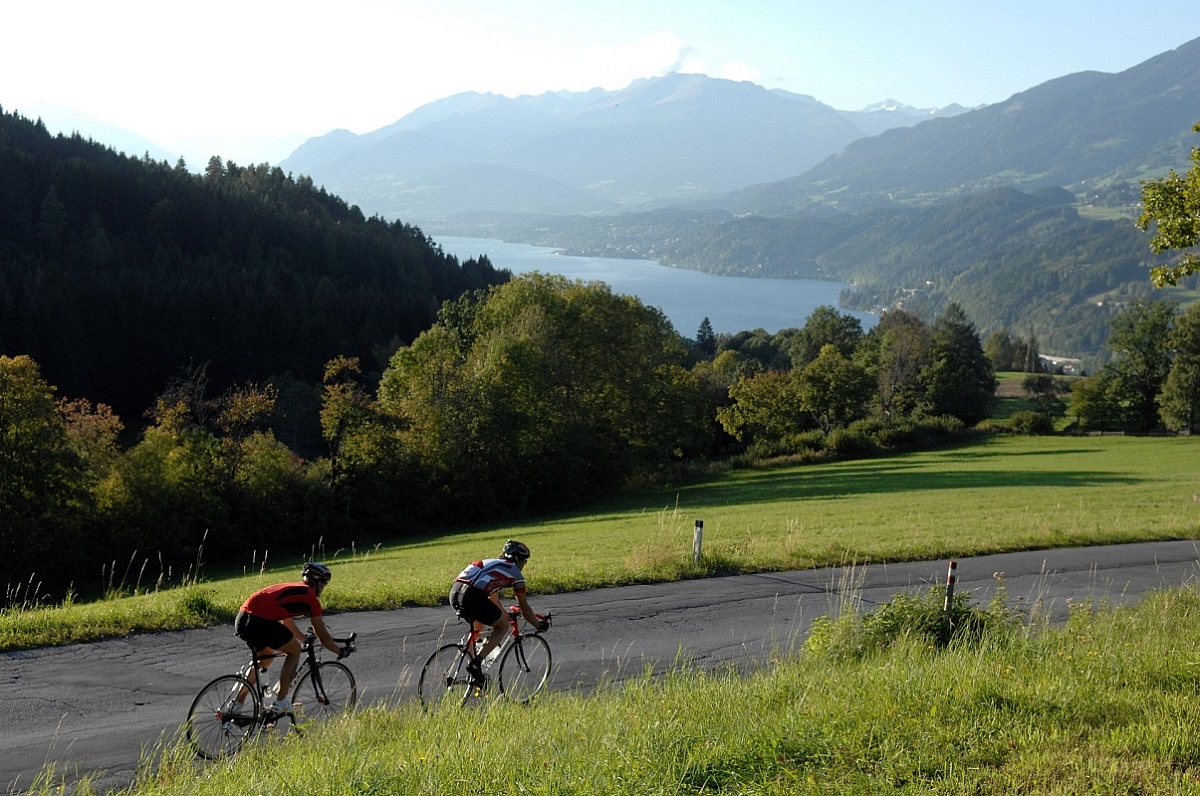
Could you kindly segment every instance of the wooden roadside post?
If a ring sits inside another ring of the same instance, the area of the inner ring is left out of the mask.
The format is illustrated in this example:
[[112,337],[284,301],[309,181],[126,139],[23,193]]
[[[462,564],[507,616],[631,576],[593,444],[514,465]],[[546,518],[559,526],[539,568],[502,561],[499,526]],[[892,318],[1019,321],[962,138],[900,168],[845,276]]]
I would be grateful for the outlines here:
[[944,606],[944,611],[948,617],[951,611],[956,579],[956,569],[957,565],[955,561],[951,560],[949,566],[947,577],[946,590]]
[[945,635],[943,643],[948,644],[954,632],[954,622],[952,610],[954,592],[956,581],[956,569],[957,565],[955,561],[950,560],[947,576],[945,599],[943,613],[945,624]]

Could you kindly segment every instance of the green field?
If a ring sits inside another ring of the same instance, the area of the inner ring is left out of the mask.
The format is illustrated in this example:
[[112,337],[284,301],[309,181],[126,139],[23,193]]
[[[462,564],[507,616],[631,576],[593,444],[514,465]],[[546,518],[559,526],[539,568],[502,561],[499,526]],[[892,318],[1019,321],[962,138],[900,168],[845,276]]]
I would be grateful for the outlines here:
[[[285,783],[301,783],[304,794],[819,794],[1200,793],[1200,665],[1200,591],[1186,589],[1152,596],[1131,609],[1077,605],[1065,626],[1051,626],[1032,614],[945,649],[908,630],[870,648],[858,643],[788,650],[753,674],[684,671],[584,693],[552,693],[530,708],[499,702],[478,710],[426,714],[411,702],[388,708],[376,706],[302,739],[255,745],[232,762],[197,765],[188,750],[171,740],[147,750],[135,793],[220,795],[276,791]],[[609,584],[836,564],[953,557],[1015,549],[1200,536],[1200,449],[1191,438],[1002,437],[947,449],[879,459],[734,472],[708,483],[629,498],[592,512],[381,548],[313,551],[336,567],[327,602],[337,611],[437,602],[464,559],[496,552],[507,536],[519,536],[535,549],[527,571],[535,594]],[[226,621],[247,591],[296,572],[300,559],[277,563],[257,552],[242,573],[205,573],[196,583],[169,589],[133,563],[105,601],[10,612],[0,617],[0,634],[9,648],[159,627]],[[88,792],[66,774],[47,769],[30,790],[36,794]],[[694,520],[705,520],[704,560],[691,561]]]
[[[335,579],[324,596],[331,611],[437,604],[444,601],[450,581],[466,560],[497,553],[505,538],[520,537],[535,551],[526,571],[533,594],[583,589],[606,585],[854,563],[946,558],[1021,549],[1200,537],[1200,440],[1186,438],[996,436],[974,444],[891,457],[784,468],[735,471],[710,482],[635,496],[582,513],[387,546],[312,551],[335,568]],[[9,650],[119,635],[138,629],[165,629],[228,621],[246,594],[263,585],[296,575],[302,559],[273,560],[269,551],[257,551],[237,573],[200,570],[198,581],[169,589],[148,561],[114,562],[108,600],[0,613],[0,649]],[[691,560],[695,520],[704,520],[704,558],[698,565]]]
[[[1200,591],[1155,594],[1130,610],[1078,607],[1062,629],[1031,622],[991,634],[978,642],[935,649],[915,636],[900,636],[889,648],[849,657],[800,650],[750,675],[682,671],[583,694],[553,693],[530,707],[500,701],[482,708],[424,713],[412,700],[394,708],[372,707],[300,739],[251,746],[232,762],[197,765],[185,748],[169,745],[148,756],[136,796],[242,796],[293,787],[307,796],[486,794],[560,796],[567,794],[689,795],[710,794],[927,794],[975,796],[1010,794],[1192,794],[1200,792],[1200,674],[1194,657],[1200,638]],[[62,793],[50,771],[33,793]]]

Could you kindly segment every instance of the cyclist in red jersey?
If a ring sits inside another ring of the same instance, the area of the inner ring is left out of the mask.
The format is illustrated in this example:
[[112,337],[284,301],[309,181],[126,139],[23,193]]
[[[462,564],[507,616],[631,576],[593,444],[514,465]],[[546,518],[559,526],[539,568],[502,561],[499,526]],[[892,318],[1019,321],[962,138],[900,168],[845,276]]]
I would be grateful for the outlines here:
[[492,650],[501,643],[509,632],[510,621],[500,602],[500,591],[511,587],[525,620],[544,631],[549,628],[549,623],[535,614],[528,602],[522,569],[530,556],[530,549],[523,542],[508,540],[499,558],[473,561],[457,576],[450,592],[450,603],[460,616],[480,627],[489,626],[493,628],[482,647],[468,665],[469,674],[477,681],[483,680],[482,662]]
[[[291,704],[287,697],[291,682],[299,666],[305,636],[297,627],[295,618],[309,616],[315,634],[325,648],[341,657],[343,652],[326,628],[319,596],[331,578],[331,570],[323,564],[309,561],[303,568],[301,582],[281,583],[259,590],[246,599],[235,619],[235,634],[249,644],[258,656],[266,656],[281,652],[285,657],[275,695],[274,711],[285,713],[291,711]],[[260,663],[263,669],[269,667],[273,659],[269,657]],[[249,675],[253,683],[259,674],[256,670]]]

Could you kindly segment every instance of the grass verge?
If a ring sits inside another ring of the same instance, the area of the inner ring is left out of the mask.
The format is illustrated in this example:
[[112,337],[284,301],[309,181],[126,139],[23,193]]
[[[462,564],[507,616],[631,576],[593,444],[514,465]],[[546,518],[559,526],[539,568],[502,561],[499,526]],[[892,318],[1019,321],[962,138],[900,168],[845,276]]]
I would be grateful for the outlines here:
[[[681,671],[601,689],[590,696],[560,692],[524,708],[501,701],[477,710],[451,709],[428,714],[412,703],[389,709],[373,707],[305,738],[254,745],[232,762],[197,765],[179,745],[162,748],[133,791],[140,796],[215,795],[272,792],[282,783],[301,783],[305,794],[639,794],[996,794],[1171,794],[1200,792],[1200,673],[1193,654],[1200,640],[1200,591],[1181,589],[1156,593],[1130,609],[1078,604],[1065,625],[1050,626],[1035,616],[986,623],[986,628],[939,645],[904,620],[869,648],[823,644],[787,651],[755,673]],[[41,778],[33,794],[60,793],[52,774]],[[922,614],[921,599],[892,613]],[[872,621],[851,615],[850,625],[871,625]],[[1005,620],[1002,608],[984,611]]]

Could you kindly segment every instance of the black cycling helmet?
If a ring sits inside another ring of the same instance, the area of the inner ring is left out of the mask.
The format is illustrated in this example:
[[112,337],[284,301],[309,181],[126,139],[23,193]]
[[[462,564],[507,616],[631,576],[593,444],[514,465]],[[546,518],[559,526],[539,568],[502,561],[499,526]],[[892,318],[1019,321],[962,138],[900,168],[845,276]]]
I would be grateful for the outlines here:
[[330,568],[323,564],[315,562],[307,562],[304,566],[302,573],[302,579],[311,582],[327,583],[331,580],[332,574]]
[[509,540],[505,543],[500,557],[516,561],[522,564],[530,558],[531,554],[529,547],[525,544],[519,541],[513,540]]

